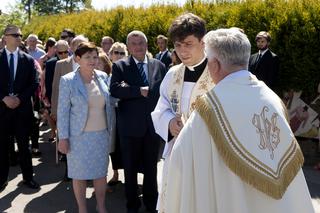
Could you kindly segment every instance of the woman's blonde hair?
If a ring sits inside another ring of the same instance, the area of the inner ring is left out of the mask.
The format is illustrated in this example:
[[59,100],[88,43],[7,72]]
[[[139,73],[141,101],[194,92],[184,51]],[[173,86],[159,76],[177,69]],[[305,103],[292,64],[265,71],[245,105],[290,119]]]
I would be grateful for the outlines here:
[[109,55],[111,55],[116,48],[120,48],[124,49],[125,53],[125,56],[128,56],[127,46],[123,43],[119,42],[114,42],[109,51]]

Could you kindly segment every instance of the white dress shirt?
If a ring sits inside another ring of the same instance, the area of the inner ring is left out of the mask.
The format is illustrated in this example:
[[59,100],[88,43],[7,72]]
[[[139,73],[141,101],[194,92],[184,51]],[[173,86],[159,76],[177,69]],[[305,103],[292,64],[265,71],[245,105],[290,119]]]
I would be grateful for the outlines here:
[[13,52],[10,52],[5,46],[6,55],[7,53],[8,66],[10,66],[10,56],[11,58],[10,54],[13,53],[14,59],[14,80],[15,78],[17,69],[18,59],[18,50],[20,49],[16,48],[17,49]]

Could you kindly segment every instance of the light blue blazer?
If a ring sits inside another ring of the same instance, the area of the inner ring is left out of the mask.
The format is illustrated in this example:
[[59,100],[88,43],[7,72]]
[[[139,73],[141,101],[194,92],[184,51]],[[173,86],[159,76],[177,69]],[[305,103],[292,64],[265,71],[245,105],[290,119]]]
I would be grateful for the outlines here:
[[[79,69],[61,77],[59,87],[58,107],[57,114],[57,123],[58,135],[60,139],[67,139],[73,136],[77,136],[81,135],[85,127],[87,119],[89,106],[88,105],[88,96],[86,87],[81,78],[80,74]],[[105,108],[106,113],[108,138],[110,139],[114,127],[115,129],[115,114],[112,97],[110,96],[108,84],[109,82],[108,75],[103,72],[98,70],[94,70],[94,74],[97,80],[98,85],[102,94],[104,95],[106,103]]]

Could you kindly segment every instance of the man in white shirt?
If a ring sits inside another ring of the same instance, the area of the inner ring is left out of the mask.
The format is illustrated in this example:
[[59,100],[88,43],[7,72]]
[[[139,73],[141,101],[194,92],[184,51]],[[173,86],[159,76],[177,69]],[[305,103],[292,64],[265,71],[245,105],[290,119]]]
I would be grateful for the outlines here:
[[46,54],[45,51],[37,47],[38,40],[38,36],[34,34],[30,34],[27,38],[27,46],[28,54],[31,55],[34,59],[38,61],[41,57],[42,56]]
[[160,87],[160,98],[155,109],[152,113],[152,118],[156,132],[160,135],[165,142],[165,146],[163,156],[165,158],[161,188],[158,201],[158,210],[163,213],[163,199],[165,196],[167,177],[166,168],[172,147],[176,138],[183,127],[183,123],[187,120],[194,108],[194,104],[196,100],[214,86],[209,74],[207,67],[207,60],[204,51],[204,46],[203,37],[206,32],[205,23],[203,19],[191,13],[187,13],[176,18],[173,22],[169,30],[169,35],[174,44],[176,52],[182,63],[171,68],[166,75]]
[[172,62],[171,57],[171,53],[168,49],[167,44],[168,46],[168,38],[163,35],[158,35],[156,41],[157,45],[159,49],[159,53],[156,54],[155,58],[159,60],[163,63],[164,63],[168,71],[169,67],[169,66]]
[[255,40],[259,51],[256,53],[251,55],[249,62],[249,71],[253,74],[260,80],[261,80],[269,87],[273,90],[275,90],[275,86],[276,86],[279,74],[279,59],[277,55],[269,49],[270,44],[271,40],[271,37],[269,33],[265,31],[260,31],[257,35]]
[[34,59],[29,55],[19,50],[18,46],[20,45],[22,37],[20,29],[16,26],[12,25],[8,25],[5,29],[3,38],[6,44],[5,48],[0,50],[0,142],[0,192],[6,188],[9,171],[9,143],[12,141],[8,139],[11,136],[15,137],[19,150],[18,155],[23,177],[23,184],[30,188],[35,189],[39,189],[39,184],[33,180],[33,171],[31,155],[29,148],[29,135],[33,117],[33,112],[31,98],[39,84],[38,79],[37,72],[35,68]]

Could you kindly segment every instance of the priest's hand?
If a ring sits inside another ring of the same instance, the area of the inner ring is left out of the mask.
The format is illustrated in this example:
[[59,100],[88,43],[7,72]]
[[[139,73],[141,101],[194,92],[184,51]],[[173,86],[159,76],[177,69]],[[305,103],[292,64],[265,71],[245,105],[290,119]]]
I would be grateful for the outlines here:
[[69,140],[67,139],[60,139],[58,145],[58,149],[61,153],[66,154],[69,152]]
[[178,115],[177,116],[170,120],[169,125],[169,130],[172,136],[177,137],[180,132],[183,127],[183,123],[181,119],[181,117],[182,116]]

